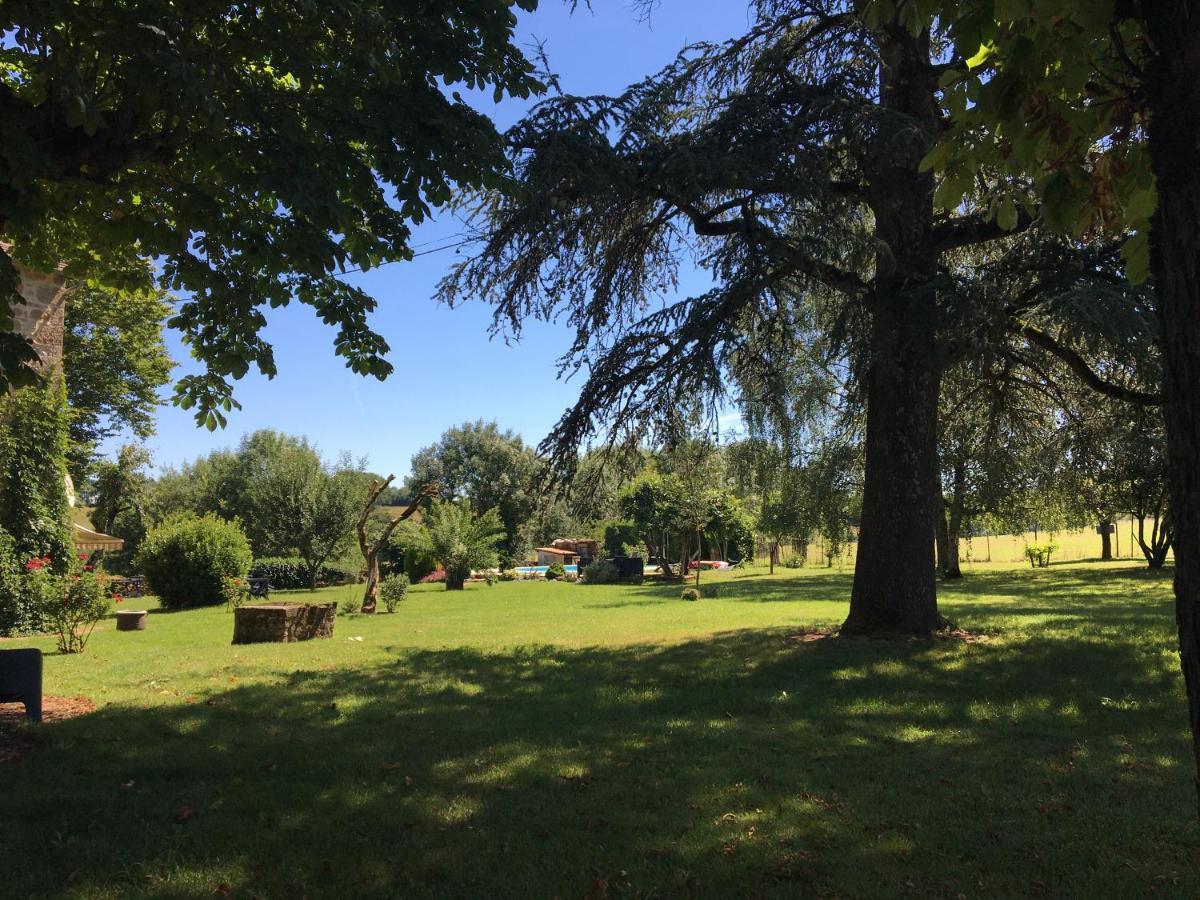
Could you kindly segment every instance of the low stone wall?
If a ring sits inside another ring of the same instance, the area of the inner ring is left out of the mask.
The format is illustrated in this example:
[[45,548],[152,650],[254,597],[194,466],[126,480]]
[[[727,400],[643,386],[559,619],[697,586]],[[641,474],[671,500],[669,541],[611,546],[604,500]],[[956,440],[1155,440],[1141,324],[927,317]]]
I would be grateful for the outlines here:
[[263,642],[290,642],[332,637],[337,606],[336,602],[320,604],[280,603],[242,606],[234,610],[235,626],[232,644],[240,644]]

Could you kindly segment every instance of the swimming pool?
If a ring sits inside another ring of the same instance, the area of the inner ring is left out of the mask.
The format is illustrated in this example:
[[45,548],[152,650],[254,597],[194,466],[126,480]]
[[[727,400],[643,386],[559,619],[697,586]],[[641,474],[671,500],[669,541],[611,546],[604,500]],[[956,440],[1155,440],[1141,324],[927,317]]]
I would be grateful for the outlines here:
[[[542,566],[519,566],[515,568],[516,572],[523,574],[540,573],[544,574],[550,566],[544,565]],[[567,565],[563,567],[565,572],[570,573],[578,573],[578,565]]]

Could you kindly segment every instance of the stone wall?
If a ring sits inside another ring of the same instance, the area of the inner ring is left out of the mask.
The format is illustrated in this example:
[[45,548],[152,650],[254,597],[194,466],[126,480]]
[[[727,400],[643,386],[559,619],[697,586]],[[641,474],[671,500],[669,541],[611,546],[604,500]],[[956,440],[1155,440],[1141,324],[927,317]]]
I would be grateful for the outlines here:
[[67,291],[62,274],[36,272],[17,264],[17,268],[21,278],[20,292],[25,302],[14,309],[16,331],[30,339],[42,360],[42,365],[58,366],[62,363]]
[[322,604],[284,603],[241,606],[234,611],[235,625],[232,643],[239,644],[262,642],[290,642],[332,637],[337,604],[333,602]]

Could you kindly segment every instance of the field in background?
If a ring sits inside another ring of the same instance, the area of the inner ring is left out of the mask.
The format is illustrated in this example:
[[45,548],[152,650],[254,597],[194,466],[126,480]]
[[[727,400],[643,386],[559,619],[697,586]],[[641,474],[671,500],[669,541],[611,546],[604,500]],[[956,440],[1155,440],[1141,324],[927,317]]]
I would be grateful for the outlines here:
[[[1051,559],[1061,561],[1099,560],[1101,553],[1101,536],[1092,528],[1051,533],[1043,531],[1036,534],[1030,530],[1022,536],[1006,535],[981,535],[960,541],[960,558],[964,568],[976,563],[1028,563],[1023,552],[1026,546],[1051,540],[1059,546]],[[1144,560],[1135,538],[1136,524],[1132,519],[1125,519],[1117,523],[1117,532],[1113,537],[1114,555],[1119,559]],[[822,567],[826,565],[825,544],[819,540],[808,546],[807,566]],[[856,544],[852,544],[833,563],[834,568],[852,567],[855,558]],[[795,554],[785,550],[780,557],[785,560]],[[1147,521],[1147,540],[1152,525]]]

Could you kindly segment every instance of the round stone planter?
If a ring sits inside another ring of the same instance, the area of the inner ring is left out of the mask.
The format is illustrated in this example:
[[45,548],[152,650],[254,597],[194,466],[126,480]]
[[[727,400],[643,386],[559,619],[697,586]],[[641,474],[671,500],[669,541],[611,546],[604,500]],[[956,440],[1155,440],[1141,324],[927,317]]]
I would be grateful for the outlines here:
[[121,610],[116,613],[117,631],[136,631],[145,630],[146,626],[147,612],[144,610],[139,611],[135,610]]

